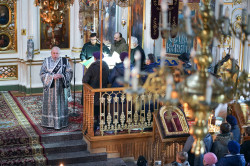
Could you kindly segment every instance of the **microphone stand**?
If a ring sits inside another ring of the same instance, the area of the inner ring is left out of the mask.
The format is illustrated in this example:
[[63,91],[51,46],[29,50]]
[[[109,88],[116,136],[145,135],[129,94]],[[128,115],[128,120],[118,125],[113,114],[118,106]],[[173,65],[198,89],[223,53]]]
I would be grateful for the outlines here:
[[71,115],[73,117],[77,117],[80,115],[77,113],[77,109],[75,107],[76,103],[75,98],[75,84],[76,76],[75,78],[76,64],[76,59],[74,56],[74,63],[73,61],[74,65],[74,99],[73,112]]

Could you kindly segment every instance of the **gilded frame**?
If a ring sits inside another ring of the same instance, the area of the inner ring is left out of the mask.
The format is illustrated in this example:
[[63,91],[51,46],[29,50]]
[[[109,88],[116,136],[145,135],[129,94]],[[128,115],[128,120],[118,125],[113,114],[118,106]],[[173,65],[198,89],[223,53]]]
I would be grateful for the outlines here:
[[16,0],[3,0],[0,2],[0,6],[3,6],[7,8],[9,13],[9,19],[7,24],[4,24],[0,26],[0,34],[2,34],[7,35],[10,40],[10,42],[7,47],[1,48],[0,50],[0,54],[8,54],[17,52],[17,33],[16,16]]
[[8,10],[8,16],[9,18],[7,23],[5,24],[0,24],[0,28],[4,28],[8,27],[11,22],[12,18],[11,19],[12,11],[8,4],[2,3],[0,3],[0,6],[5,6]]
[[[189,128],[186,120],[185,117],[184,113],[181,110],[181,109],[176,106],[168,105],[170,106],[165,106],[161,107],[161,109],[159,111],[160,119],[162,126],[163,127],[165,136],[179,135],[184,134],[189,134]],[[175,112],[177,115],[181,124],[183,131],[169,132],[168,128],[165,122],[164,115],[168,112]]]
[[[68,11],[63,13],[67,13],[67,17],[64,18],[67,18],[67,22],[65,23],[65,27],[68,29],[66,30],[68,34],[68,42],[67,40],[68,44],[68,47],[61,47],[59,46],[61,50],[71,49],[69,48],[71,48],[70,43],[70,13],[71,11],[69,7],[67,10]],[[40,38],[40,50],[51,50],[51,48],[42,48],[42,42],[46,40],[43,40],[44,36],[45,36],[44,32],[41,31],[43,30],[42,25],[45,23],[42,23],[41,17],[38,18],[40,18],[39,22],[40,26],[39,24],[40,28],[40,34],[39,32]],[[42,39],[42,35],[43,33],[43,37]],[[41,11],[41,10],[42,9],[38,10]]]
[[1,41],[1,36],[4,35],[8,37],[9,41],[8,45],[5,47],[0,47],[0,51],[4,51],[9,49],[10,48],[12,44],[12,40],[11,36],[7,33],[0,33],[0,39]]

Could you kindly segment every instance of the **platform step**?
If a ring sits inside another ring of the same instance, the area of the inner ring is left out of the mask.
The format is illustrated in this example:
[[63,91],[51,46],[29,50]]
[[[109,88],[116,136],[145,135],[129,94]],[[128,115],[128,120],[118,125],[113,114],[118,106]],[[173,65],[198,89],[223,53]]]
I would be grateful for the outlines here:
[[85,140],[75,140],[71,141],[64,141],[52,143],[44,144],[42,145],[44,146],[46,155],[52,154],[55,153],[64,153],[69,152],[86,151],[87,149],[87,144],[83,141]]
[[103,161],[93,162],[85,163],[71,164],[67,164],[67,166],[130,166],[128,165],[120,158],[110,158],[112,159],[107,159],[107,161]]
[[92,154],[86,151],[81,151],[79,152],[61,153],[59,153],[51,154],[47,156],[49,166],[50,165],[60,165],[61,163],[65,165],[71,164],[84,163],[92,162],[107,161],[107,154],[105,153],[98,153]]
[[80,140],[82,140],[83,136],[82,132],[80,131],[75,131],[73,132],[68,132],[56,133],[43,135],[41,136],[41,140],[42,144],[53,143],[59,142],[62,141]]

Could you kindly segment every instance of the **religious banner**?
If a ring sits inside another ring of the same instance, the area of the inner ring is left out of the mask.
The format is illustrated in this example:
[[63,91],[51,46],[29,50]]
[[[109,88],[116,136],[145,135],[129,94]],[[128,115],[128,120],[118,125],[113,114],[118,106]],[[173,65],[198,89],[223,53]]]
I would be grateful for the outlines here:
[[177,27],[178,29],[178,23],[179,7],[179,0],[174,0],[173,3],[173,5],[169,5],[168,14],[168,20],[170,24],[171,29],[170,32],[171,37],[174,38],[177,36],[178,31]]
[[[166,53],[169,54],[174,54],[179,55],[183,53],[190,53],[191,49],[193,46],[193,41],[188,40],[188,39],[185,33],[179,33],[181,34],[176,34],[178,35],[174,38],[171,38],[171,37],[167,40],[166,45]],[[183,20],[184,18],[182,13],[180,13],[178,17],[179,17],[179,20]],[[194,17],[195,15],[195,11],[191,11],[191,16]]]
[[158,39],[159,35],[159,24],[160,10],[161,12],[160,6],[158,1],[160,0],[152,0],[151,3],[151,38],[155,40],[156,39]]

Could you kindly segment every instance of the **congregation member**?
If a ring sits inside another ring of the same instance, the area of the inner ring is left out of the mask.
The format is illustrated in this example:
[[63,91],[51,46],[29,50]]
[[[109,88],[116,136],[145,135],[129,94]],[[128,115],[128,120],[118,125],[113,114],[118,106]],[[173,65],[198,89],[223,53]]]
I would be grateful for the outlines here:
[[173,162],[169,164],[166,165],[168,166],[190,166],[189,162],[188,161],[188,153],[186,152],[178,152],[176,156],[176,161]]
[[142,70],[144,68],[145,60],[146,57],[145,56],[144,50],[142,48],[138,43],[138,39],[136,37],[132,36],[131,37],[131,55],[130,60],[132,65],[135,66],[135,56],[137,52],[141,55],[141,63],[140,65]]
[[68,97],[66,89],[70,86],[71,81],[73,72],[69,63],[67,59],[60,56],[60,47],[53,47],[51,51],[51,56],[45,59],[41,68],[40,73],[41,80],[43,84],[43,98],[42,115],[41,126],[51,128],[57,129],[61,129],[68,126]]
[[233,115],[229,115],[226,117],[226,121],[231,125],[231,132],[233,136],[233,140],[238,141],[236,142],[240,143],[241,135],[240,130],[238,125],[237,120]]
[[112,70],[110,74],[108,79],[110,84],[111,84],[111,87],[123,87],[123,85],[117,82],[117,78],[122,77],[124,77],[124,73],[125,69],[124,67],[124,63],[123,63],[125,59],[126,58],[128,57],[128,53],[126,52],[122,52],[120,55],[120,57],[121,63],[116,63],[115,67]]
[[184,72],[185,75],[189,75],[191,74],[191,70],[192,66],[190,62],[190,54],[186,53],[182,53],[179,57],[178,55],[179,62],[179,66],[183,68]]
[[[90,38],[90,42],[85,43],[83,47],[82,48],[80,55],[80,58],[82,62],[87,62],[85,61],[90,60],[92,61],[88,63],[91,64],[93,62],[91,58],[93,57],[93,53],[96,52],[100,51],[100,45],[101,44],[97,43],[97,38],[96,33],[91,33]],[[109,54],[110,52],[110,51],[107,46],[103,44],[103,53]],[[83,88],[82,86],[82,91],[81,104],[83,104]],[[86,71],[86,66],[83,66],[83,76]]]
[[[89,84],[91,87],[95,89],[100,88],[100,52],[94,52],[93,54],[95,62],[92,63],[84,75],[83,78],[82,82],[85,83]],[[107,88],[109,73],[109,68],[106,62],[104,61],[102,61],[102,88]],[[94,114],[95,118],[97,121],[95,125],[95,129],[97,127],[99,118],[98,119],[99,113],[99,109],[100,105],[99,101],[100,95],[99,93],[95,93],[94,98]]]
[[222,123],[220,126],[220,134],[217,135],[214,141],[211,152],[212,152],[217,156],[218,160],[222,158],[226,153],[227,155],[228,150],[228,146],[227,148],[228,142],[232,140],[232,137],[230,133],[231,127],[232,126],[228,123]]
[[[95,62],[91,64],[89,68],[83,77],[82,83],[88,83],[91,87],[95,89],[100,88],[100,56],[100,52],[94,52],[93,54]],[[104,61],[102,61],[102,88],[106,88],[108,83],[109,69],[109,68],[106,62]]]
[[215,165],[217,162],[218,161],[216,155],[214,153],[210,152],[209,152],[205,154],[203,160],[203,165],[206,166],[215,166]]
[[128,45],[126,43],[125,39],[123,38],[121,33],[120,32],[116,32],[114,36],[114,42],[111,46],[110,54],[113,55],[114,52],[118,52],[116,53],[121,54],[123,52],[128,52]]
[[[144,71],[148,73],[153,73],[156,69],[156,67],[157,69],[159,65],[160,64],[156,63],[154,54],[150,53],[149,55],[148,53],[148,59],[146,60],[146,64],[144,68]],[[144,84],[147,78],[147,74],[146,76],[142,76],[142,81]]]
[[[183,151],[188,153],[188,161],[191,166],[199,166],[203,164],[203,154],[199,155],[200,156],[195,156],[195,154],[193,153],[191,153],[192,146],[194,142],[194,137],[191,135],[190,135],[185,143],[184,148],[183,146]],[[210,152],[212,147],[213,141],[212,137],[210,133],[208,133],[203,140],[204,141],[205,149],[205,153]]]
[[[91,58],[92,57],[94,52],[96,52],[100,51],[100,45],[101,44],[97,43],[97,38],[96,33],[91,33],[90,38],[90,42],[85,43],[83,47],[82,48],[80,55],[81,62],[82,61],[87,60]],[[110,53],[110,51],[107,46],[103,44],[103,53],[108,54]]]
[[247,164],[250,166],[250,126],[248,126],[245,130],[245,132],[246,136],[244,136],[248,139],[244,140],[244,141],[240,148],[240,152],[242,155],[243,153]]
[[227,147],[228,145],[228,148],[229,154],[227,154],[216,163],[216,166],[245,166],[245,160],[244,155],[240,154],[240,144],[237,142],[233,140],[231,141],[229,141]]

